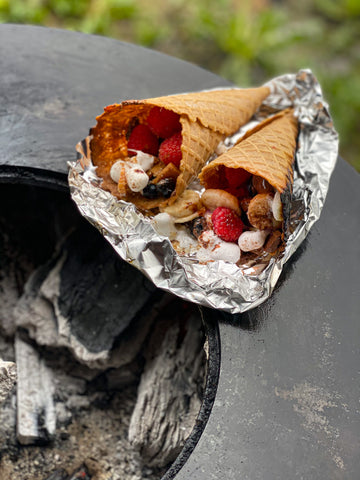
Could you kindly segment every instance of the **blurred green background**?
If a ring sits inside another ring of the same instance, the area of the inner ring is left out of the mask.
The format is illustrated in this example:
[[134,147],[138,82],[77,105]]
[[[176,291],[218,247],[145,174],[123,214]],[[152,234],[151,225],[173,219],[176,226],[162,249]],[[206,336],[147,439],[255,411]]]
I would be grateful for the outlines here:
[[197,64],[226,78],[242,87],[259,85],[274,76],[304,68],[311,68],[320,81],[337,129],[340,135],[340,154],[360,172],[360,0],[193,0],[27,0],[0,0],[0,22],[36,24],[103,35],[146,46]]

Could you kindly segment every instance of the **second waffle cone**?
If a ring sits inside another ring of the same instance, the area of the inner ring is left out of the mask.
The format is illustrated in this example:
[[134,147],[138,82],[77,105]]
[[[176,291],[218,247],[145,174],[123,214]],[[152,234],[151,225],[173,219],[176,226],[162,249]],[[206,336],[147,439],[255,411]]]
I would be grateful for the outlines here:
[[225,168],[237,169],[241,168],[252,174],[263,178],[281,194],[293,180],[293,166],[298,130],[298,122],[291,109],[283,111],[264,121],[248,133],[232,148],[204,167],[199,175],[200,181],[206,188],[226,188],[226,177]]

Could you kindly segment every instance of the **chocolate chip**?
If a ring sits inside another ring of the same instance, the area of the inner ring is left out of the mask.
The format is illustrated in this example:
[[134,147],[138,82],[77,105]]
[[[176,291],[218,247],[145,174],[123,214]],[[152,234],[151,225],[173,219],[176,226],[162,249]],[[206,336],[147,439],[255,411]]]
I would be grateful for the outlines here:
[[257,193],[273,193],[274,191],[273,187],[264,179],[262,177],[254,175],[252,178],[252,184]]
[[195,238],[199,238],[203,231],[207,229],[207,222],[205,218],[203,217],[197,217],[192,221],[190,226],[190,230],[192,234]]
[[277,231],[272,232],[270,236],[268,238],[263,248],[268,253],[275,253],[275,252],[278,248],[280,246],[282,234],[279,230],[275,230]]
[[174,190],[175,188],[176,183],[175,179],[171,178],[166,178],[161,180],[156,184],[156,186],[158,191],[160,195],[164,196],[165,198],[169,198]]

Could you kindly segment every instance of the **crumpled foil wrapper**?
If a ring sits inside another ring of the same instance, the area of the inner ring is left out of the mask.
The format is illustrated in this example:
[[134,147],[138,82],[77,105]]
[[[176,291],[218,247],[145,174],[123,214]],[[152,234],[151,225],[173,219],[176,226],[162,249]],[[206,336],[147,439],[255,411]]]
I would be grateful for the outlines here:
[[319,218],[328,190],[330,178],[338,156],[338,135],[334,128],[327,104],[324,100],[320,85],[310,70],[302,70],[295,74],[288,74],[275,78],[267,83],[271,88],[271,93],[264,102],[256,118],[226,142],[229,146],[248,129],[277,110],[293,106],[299,121],[299,138],[295,162],[293,191],[285,193],[282,199],[286,204],[287,225],[285,250],[266,265],[259,264],[248,268],[240,268],[236,265],[222,261],[210,261],[204,265],[191,255],[179,255],[174,249],[169,238],[159,235],[154,228],[151,219],[141,214],[132,204],[119,200],[100,188],[101,181],[96,175],[96,168],[84,157],[75,162],[69,162],[69,182],[71,195],[82,215],[96,227],[122,258],[140,270],[158,287],[191,302],[235,314],[246,311],[259,305],[271,295],[284,266],[305,238],[311,227]]

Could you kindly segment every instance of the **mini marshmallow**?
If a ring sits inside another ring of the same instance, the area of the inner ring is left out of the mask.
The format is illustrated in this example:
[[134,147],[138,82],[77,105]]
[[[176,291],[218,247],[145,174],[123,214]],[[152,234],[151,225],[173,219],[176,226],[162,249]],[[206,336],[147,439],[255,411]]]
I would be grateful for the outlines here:
[[222,140],[221,140],[216,148],[215,153],[220,156],[221,154],[225,153],[228,149]]
[[154,164],[155,158],[155,157],[149,154],[145,153],[141,151],[138,151],[136,158],[137,162],[139,165],[145,172],[152,168]]
[[199,246],[198,245],[197,240],[195,239],[190,235],[185,227],[180,226],[177,229],[176,237],[174,239],[178,242],[179,248],[186,252],[187,250],[189,253]]
[[239,246],[235,243],[229,242],[225,242],[215,235],[213,231],[207,230],[199,237],[199,241],[202,243],[202,247],[198,250],[197,255],[197,259],[202,262],[205,262],[211,260],[222,260],[226,262],[232,263],[236,263],[240,260],[241,252]]
[[239,261],[241,254],[240,249],[237,244],[229,242],[225,242],[221,241],[211,250],[211,258],[214,260],[222,260],[231,263],[235,263]]
[[200,236],[199,237],[200,244],[207,245],[209,244],[211,246],[215,245],[219,240],[220,242],[220,238],[216,236],[213,230],[204,230]]
[[173,219],[169,214],[164,212],[158,214],[153,217],[153,225],[155,229],[160,235],[167,236],[171,240],[175,239],[177,232]]
[[115,183],[118,183],[119,182],[120,174],[124,164],[124,161],[122,160],[117,160],[112,166],[110,170],[110,175],[112,179]]
[[262,247],[269,232],[266,230],[252,230],[246,231],[241,234],[238,240],[238,245],[243,252],[247,252],[256,250]]
[[149,177],[146,173],[139,165],[131,163],[125,163],[125,174],[127,183],[130,189],[134,192],[139,192],[143,190],[147,185],[149,181]]

